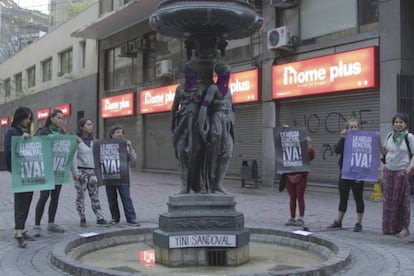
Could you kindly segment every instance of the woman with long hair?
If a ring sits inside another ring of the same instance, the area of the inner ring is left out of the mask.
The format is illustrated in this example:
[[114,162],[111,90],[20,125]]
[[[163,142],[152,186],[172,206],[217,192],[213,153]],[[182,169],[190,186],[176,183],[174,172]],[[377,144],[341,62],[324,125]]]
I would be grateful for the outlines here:
[[78,141],[77,150],[74,159],[74,163],[72,167],[72,171],[74,176],[76,192],[76,207],[80,217],[80,227],[87,227],[87,224],[85,216],[85,191],[88,190],[89,196],[91,201],[92,209],[96,216],[98,226],[109,226],[108,222],[105,220],[101,210],[98,191],[98,181],[94,169],[95,167],[93,153],[93,125],[91,119],[83,118],[78,121]]
[[[12,124],[5,134],[4,147],[4,152],[7,171],[12,172],[11,152],[12,148],[12,136],[22,136],[27,138],[31,137],[31,133],[33,114],[31,110],[27,107],[18,107],[14,113]],[[30,236],[28,235],[24,229],[33,195],[33,192],[19,192],[14,194],[14,207],[15,229],[15,239],[17,240],[19,248],[24,248],[27,244],[27,240],[35,240]]]
[[[59,197],[62,186],[61,184],[56,184],[54,190],[44,190],[40,192],[40,196],[36,206],[34,232],[35,230],[35,237],[40,237],[40,233],[41,229],[40,225],[45,206],[50,194],[50,201],[48,211],[48,223],[47,230],[51,232],[62,233],[66,231],[58,225],[54,223],[57,210],[58,206]],[[53,109],[46,120],[44,126],[37,131],[37,135],[48,135],[65,134],[64,130],[63,125],[64,116],[62,111],[58,109]]]

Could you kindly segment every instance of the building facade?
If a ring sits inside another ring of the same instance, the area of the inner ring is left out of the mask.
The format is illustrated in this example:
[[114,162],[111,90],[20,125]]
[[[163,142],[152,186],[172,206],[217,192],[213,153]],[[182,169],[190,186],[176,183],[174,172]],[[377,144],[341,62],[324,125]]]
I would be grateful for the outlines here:
[[[328,0],[298,1],[257,0],[251,1],[264,20],[264,28],[252,36],[244,39],[229,41],[225,55],[217,60],[232,65],[231,89],[235,100],[236,122],[236,139],[228,176],[239,176],[242,162],[257,160],[259,175],[264,185],[272,185],[275,177],[274,129],[284,123],[304,128],[312,138],[316,153],[309,182],[336,186],[339,170],[333,148],[338,139],[347,119],[354,117],[360,120],[363,129],[380,131],[383,136],[391,129],[391,119],[397,111],[407,112],[413,119],[414,57],[413,19],[410,13],[414,7],[414,3],[409,0],[376,1],[372,0]],[[161,1],[147,0],[131,1],[99,1],[100,18],[77,29],[71,36],[79,39],[96,40],[98,50],[95,110],[99,137],[105,137],[110,126],[116,123],[121,123],[140,154],[135,166],[138,170],[177,171],[177,165],[171,140],[169,111],[176,87],[183,79],[182,68],[186,58],[183,41],[156,34],[149,26],[148,19]],[[77,101],[70,103],[79,110]]]

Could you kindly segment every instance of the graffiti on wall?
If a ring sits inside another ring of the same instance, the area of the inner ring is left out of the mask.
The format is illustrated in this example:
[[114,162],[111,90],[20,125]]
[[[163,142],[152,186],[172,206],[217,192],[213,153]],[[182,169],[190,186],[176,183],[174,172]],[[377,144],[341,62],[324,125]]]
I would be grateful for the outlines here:
[[[358,119],[361,125],[361,129],[364,129],[369,124],[368,116],[373,111],[369,109],[361,109],[347,112],[343,112],[337,111],[326,113],[315,113],[303,114],[301,118],[293,118],[293,125],[298,126],[303,126],[307,129],[309,136],[316,135],[338,135],[342,131],[347,120],[354,118]],[[334,152],[335,144],[322,143],[319,149],[315,149],[320,153],[320,157],[324,160],[337,155]]]

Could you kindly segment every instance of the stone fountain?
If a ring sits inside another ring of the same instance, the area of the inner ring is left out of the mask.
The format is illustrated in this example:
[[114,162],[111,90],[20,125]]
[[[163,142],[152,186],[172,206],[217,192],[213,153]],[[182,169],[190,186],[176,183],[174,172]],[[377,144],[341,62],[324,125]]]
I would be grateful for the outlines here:
[[[159,216],[159,228],[153,232],[153,241],[156,253],[155,257],[157,262],[170,267],[205,265],[232,266],[240,265],[249,261],[249,245],[250,235],[248,230],[244,228],[244,215],[236,210],[234,197],[226,192],[221,183],[226,171],[234,142],[226,144],[226,160],[222,163],[224,157],[214,158],[210,141],[199,134],[200,126],[207,120],[201,115],[204,107],[204,117],[216,111],[207,108],[211,102],[207,95],[216,93],[223,103],[218,109],[223,112],[226,99],[230,102],[230,108],[225,109],[221,118],[232,112],[231,97],[228,87],[229,67],[223,66],[216,70],[220,78],[220,71],[226,80],[222,82],[222,89],[213,82],[213,66],[218,62],[217,54],[224,56],[227,40],[244,38],[252,35],[262,26],[262,18],[258,16],[252,5],[244,1],[167,0],[162,2],[150,18],[150,26],[163,35],[184,40],[187,53],[187,67],[184,71],[187,83],[176,91],[177,102],[181,99],[182,103],[172,107],[172,127],[174,135],[179,136],[179,133],[191,132],[176,138],[176,150],[180,164],[180,173],[183,185],[178,194],[169,197],[168,212]],[[176,119],[180,105],[186,105],[187,114],[191,119],[186,118],[185,125],[194,129],[176,130],[174,122],[184,119]],[[181,152],[179,146],[188,140],[191,140]],[[197,84],[190,85],[193,77],[197,77]],[[232,128],[230,120],[228,128]],[[218,169],[212,173],[213,168]]]

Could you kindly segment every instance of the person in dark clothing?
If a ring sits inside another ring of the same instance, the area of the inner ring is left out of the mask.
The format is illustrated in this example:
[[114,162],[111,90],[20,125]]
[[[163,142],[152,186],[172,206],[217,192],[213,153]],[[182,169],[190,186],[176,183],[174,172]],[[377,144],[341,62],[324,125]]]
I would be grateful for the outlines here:
[[[58,206],[58,202],[61,189],[63,185],[56,184],[54,190],[44,190],[40,192],[40,196],[36,206],[35,220],[35,224],[34,229],[36,238],[40,236],[41,227],[40,226],[41,220],[44,210],[46,203],[50,194],[50,200],[48,212],[48,225],[47,229],[51,232],[63,233],[64,229],[54,223],[55,218]],[[50,114],[47,119],[43,128],[40,128],[37,133],[37,135],[46,135],[65,134],[65,131],[63,129],[63,122],[64,116],[62,111],[58,109],[54,109]]]
[[[4,149],[5,161],[7,169],[10,173],[12,170],[11,154],[12,146],[12,136],[22,136],[27,138],[31,137],[30,131],[32,124],[33,112],[27,107],[18,107],[14,113],[12,124],[5,134],[4,145]],[[25,224],[28,216],[29,210],[33,195],[33,192],[20,192],[18,193],[14,193],[14,206],[15,228],[15,239],[17,240],[19,248],[25,248],[27,244],[27,240],[35,240],[30,236],[29,236],[25,230]]]
[[[117,192],[118,192],[121,199],[126,219],[128,224],[132,226],[140,226],[140,224],[137,220],[136,215],[133,204],[130,194],[130,183],[125,183],[118,185],[106,185],[106,191],[110,210],[112,218],[111,224],[118,224],[120,221],[120,213],[118,205]],[[112,139],[124,139],[124,130],[123,126],[117,124],[111,127],[110,130],[109,137]],[[132,145],[130,140],[126,140],[127,146],[127,150],[128,162],[137,160],[137,155]]]
[[[364,182],[360,181],[343,179],[340,173],[339,182],[339,189],[340,199],[338,211],[337,218],[332,224],[327,227],[331,229],[336,228],[342,228],[342,221],[346,211],[348,202],[349,194],[351,188],[356,205],[357,221],[353,230],[354,232],[358,232],[362,231],[362,221],[364,210],[364,203],[363,196],[364,186]],[[353,118],[349,120],[346,124],[346,128],[341,132],[341,137],[335,147],[335,153],[340,154],[339,163],[340,169],[342,169],[343,158],[345,141],[346,131],[349,130],[358,130],[360,125],[358,120]]]

